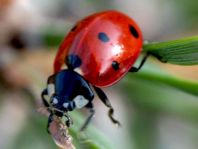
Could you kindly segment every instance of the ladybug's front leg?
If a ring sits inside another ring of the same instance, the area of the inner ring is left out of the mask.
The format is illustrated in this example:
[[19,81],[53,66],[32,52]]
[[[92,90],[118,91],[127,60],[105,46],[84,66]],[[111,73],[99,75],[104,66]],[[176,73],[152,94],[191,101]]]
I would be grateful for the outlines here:
[[65,124],[68,128],[69,127],[73,124],[73,122],[70,116],[65,112],[62,118],[66,118],[65,120]]
[[109,109],[108,115],[111,120],[113,123],[118,125],[119,127],[121,125],[120,122],[113,117],[114,110],[109,100],[104,92],[99,88],[94,86],[94,88],[98,96],[101,100]]
[[44,89],[41,94],[41,96],[43,103],[45,107],[49,107],[50,106],[48,102],[45,98],[46,95],[48,95],[48,93],[47,89]]
[[128,71],[131,72],[138,72],[142,67],[150,54],[148,52],[143,58],[139,66],[137,67],[130,67],[132,68]]
[[49,129],[50,125],[53,120],[53,114],[51,113],[48,118],[47,129],[47,131],[50,135],[50,130]]
[[92,102],[89,102],[87,106],[85,107],[89,109],[90,114],[80,129],[80,131],[84,131],[87,127],[93,117],[95,113],[95,110],[93,106]]

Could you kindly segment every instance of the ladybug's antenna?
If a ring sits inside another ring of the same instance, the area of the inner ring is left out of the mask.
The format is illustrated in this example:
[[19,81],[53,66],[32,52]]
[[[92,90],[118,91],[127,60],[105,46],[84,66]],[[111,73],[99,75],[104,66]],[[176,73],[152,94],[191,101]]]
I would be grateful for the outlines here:
[[68,67],[68,69],[72,69],[72,70],[78,67],[80,67],[80,66],[82,62],[79,56],[77,55],[70,54],[72,55],[68,55],[65,59],[65,62]]

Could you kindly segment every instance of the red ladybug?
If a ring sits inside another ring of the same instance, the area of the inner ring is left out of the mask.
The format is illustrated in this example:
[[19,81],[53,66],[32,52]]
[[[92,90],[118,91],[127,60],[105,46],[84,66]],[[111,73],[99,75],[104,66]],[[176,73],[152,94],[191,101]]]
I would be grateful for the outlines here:
[[[59,49],[54,62],[54,74],[48,78],[48,86],[42,93],[42,98],[45,105],[49,110],[50,113],[48,125],[53,119],[53,115],[60,117],[66,116],[66,125],[69,126],[72,122],[67,112],[79,108],[85,107],[89,109],[91,113],[84,125],[82,126],[81,130],[84,130],[94,113],[94,108],[92,102],[94,95],[91,85],[101,100],[109,109],[109,117],[114,123],[119,124],[119,122],[113,118],[113,108],[104,92],[99,88],[112,85],[118,81],[128,72],[135,72],[139,70],[145,61],[147,56],[143,60],[138,68],[134,68],[133,65],[140,54],[143,40],[141,31],[136,23],[129,16],[117,11],[106,11],[91,15],[83,19],[76,24],[65,38]],[[45,100],[45,95],[50,97],[49,101]],[[61,67],[66,63],[66,69]]]

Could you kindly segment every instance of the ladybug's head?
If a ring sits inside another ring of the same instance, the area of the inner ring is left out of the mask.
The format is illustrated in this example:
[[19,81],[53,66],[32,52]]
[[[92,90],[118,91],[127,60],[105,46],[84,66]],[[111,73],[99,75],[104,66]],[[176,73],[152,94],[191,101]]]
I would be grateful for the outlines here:
[[88,102],[88,100],[86,99],[81,95],[76,96],[75,98],[71,100],[69,97],[65,96],[63,96],[53,95],[50,100],[50,102],[51,108],[50,108],[56,115],[60,117],[61,116],[63,116],[65,112],[72,111],[76,108],[81,108],[85,106]]
[[81,108],[85,106],[92,100],[94,96],[93,93],[88,84],[80,75],[72,70],[68,69],[67,70],[63,70],[54,75],[50,76],[48,80],[47,91],[46,91],[49,98],[49,102],[46,103],[48,104],[45,104],[48,108],[50,112],[60,117],[64,115],[64,113],[69,112],[67,111],[72,111],[77,108]]

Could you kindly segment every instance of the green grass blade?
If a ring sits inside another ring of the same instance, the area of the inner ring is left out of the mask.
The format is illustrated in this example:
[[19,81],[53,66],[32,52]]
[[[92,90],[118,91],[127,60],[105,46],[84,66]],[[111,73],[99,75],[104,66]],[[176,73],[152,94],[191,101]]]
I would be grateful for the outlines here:
[[171,74],[164,69],[162,69],[162,68],[151,61],[150,61],[151,59],[150,58],[147,62],[139,72],[131,74],[129,72],[128,76],[123,79],[127,80],[129,84],[129,82],[133,82],[132,79],[134,77],[138,77],[139,79],[152,81],[153,83],[156,82],[170,86],[174,87],[175,88],[185,92],[191,94],[195,96],[198,96],[198,80],[194,79],[188,79],[181,77],[175,76]]
[[151,67],[143,69],[141,71],[136,74],[135,75],[143,79],[149,80],[156,81],[169,85],[186,92],[196,96],[198,96],[198,81],[192,80],[187,80],[183,78],[179,78],[171,75],[159,69],[159,70],[152,69]]
[[166,62],[174,64],[183,65],[197,65],[198,63],[198,36],[193,36],[195,37],[190,37],[176,40],[163,42],[155,43],[150,43],[146,44],[143,46],[144,52],[147,52],[151,54],[156,57],[163,62]]

